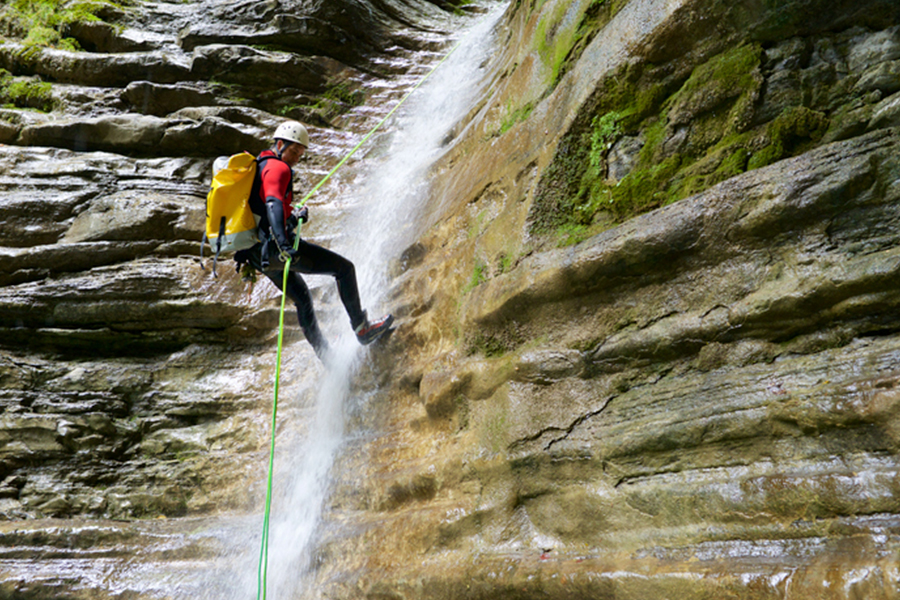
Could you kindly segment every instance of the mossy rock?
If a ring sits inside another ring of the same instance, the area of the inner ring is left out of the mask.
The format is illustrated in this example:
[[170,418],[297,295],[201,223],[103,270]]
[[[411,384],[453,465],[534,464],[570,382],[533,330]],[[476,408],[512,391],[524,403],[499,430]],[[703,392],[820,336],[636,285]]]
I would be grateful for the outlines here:
[[0,69],[0,104],[12,108],[28,108],[48,112],[52,110],[55,104],[52,95],[52,87],[50,83],[44,82],[38,77],[17,78],[12,76],[8,71]]
[[783,158],[812,147],[823,137],[829,126],[829,118],[821,112],[814,111],[802,106],[797,106],[786,109],[767,126],[767,135],[769,142],[762,150],[752,156],[749,161],[748,168],[753,169],[765,166]]
[[[539,184],[529,218],[531,233],[543,239],[574,243],[649,210],[683,199],[742,173],[806,151],[822,142],[830,122],[825,112],[800,105],[789,106],[768,123],[754,124],[755,113],[765,80],[761,70],[763,50],[759,43],[738,43],[715,54],[677,78],[660,78],[660,67],[634,62],[603,80],[596,95],[561,142],[555,158]],[[623,135],[640,137],[644,142],[625,175],[609,176],[608,151]]]

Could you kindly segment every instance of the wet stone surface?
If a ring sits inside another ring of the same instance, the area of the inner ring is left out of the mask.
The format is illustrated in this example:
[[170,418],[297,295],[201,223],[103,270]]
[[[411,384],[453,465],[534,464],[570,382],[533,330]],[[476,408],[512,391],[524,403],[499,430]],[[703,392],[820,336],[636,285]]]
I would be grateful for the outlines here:
[[[898,312],[900,196],[897,5],[887,2],[796,1],[742,12],[716,0],[617,4],[550,1],[508,4],[480,98],[443,142],[414,242],[397,260],[389,294],[399,330],[368,358],[353,384],[369,400],[351,411],[311,563],[315,593],[334,598],[695,598],[888,599],[897,597],[900,421]],[[309,121],[315,151],[298,168],[297,187],[308,188],[332,167],[438,57],[462,22],[451,3],[219,2],[190,3],[146,2],[69,30],[86,51],[23,50],[19,40],[0,43],[0,66],[19,78],[38,76],[52,82],[53,112],[0,108],[0,456],[0,596],[16,598],[228,598],[253,565],[237,564],[243,544],[256,546],[265,481],[277,306],[271,285],[244,286],[226,261],[214,280],[197,257],[209,167],[217,155],[257,149],[285,116]],[[658,160],[714,149],[690,174],[713,179],[729,165],[715,148],[727,126],[760,133],[741,142],[758,153],[785,131],[769,124],[799,104],[826,115],[829,125],[816,141],[794,120],[781,159],[614,226],[609,210],[590,219],[597,232],[575,245],[534,233],[549,188],[565,200],[600,166],[613,185],[636,175],[645,148],[660,147]],[[280,439],[303,437],[323,370],[289,318]],[[643,108],[672,95],[652,128],[626,131],[592,164],[587,126],[604,115],[610,74],[635,85]],[[341,237],[341,187],[315,202],[312,236]],[[724,86],[711,75],[746,45],[757,60],[742,89]],[[338,83],[367,95],[361,108],[334,97]]]

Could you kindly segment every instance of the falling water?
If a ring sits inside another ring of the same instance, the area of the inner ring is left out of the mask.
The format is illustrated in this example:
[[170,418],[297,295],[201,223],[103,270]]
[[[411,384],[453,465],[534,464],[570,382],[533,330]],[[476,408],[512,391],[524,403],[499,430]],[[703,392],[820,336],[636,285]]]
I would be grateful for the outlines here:
[[[382,159],[364,159],[362,171],[355,175],[355,192],[347,201],[352,210],[344,227],[347,232],[366,232],[362,235],[349,234],[330,246],[356,263],[362,300],[373,315],[383,305],[388,287],[387,264],[416,236],[414,225],[427,205],[429,188],[428,169],[446,149],[441,146],[451,128],[465,116],[482,85],[481,66],[493,41],[492,33],[503,11],[500,6],[464,33],[451,54],[412,95],[386,126],[379,143]],[[267,597],[275,600],[313,596],[315,590],[309,590],[309,556],[313,555],[316,531],[329,488],[331,467],[346,440],[345,417],[348,407],[364,400],[352,396],[350,384],[358,364],[366,356],[348,330],[343,312],[322,319],[325,331],[346,331],[333,345],[337,356],[320,380],[307,437],[295,448],[277,446],[276,481],[270,537]],[[246,594],[249,577],[244,577],[236,596]]]
[[379,300],[388,287],[386,265],[419,236],[421,224],[429,207],[429,169],[449,147],[445,142],[450,132],[466,115],[483,89],[484,82],[483,63],[494,42],[493,32],[504,10],[500,6],[465,33],[448,58],[410,98],[393,123],[393,129],[386,149],[379,152],[384,158],[367,161],[364,183],[356,197],[359,205],[352,215],[351,230],[366,231],[368,235],[355,237],[356,245],[349,250],[356,257],[363,297]]

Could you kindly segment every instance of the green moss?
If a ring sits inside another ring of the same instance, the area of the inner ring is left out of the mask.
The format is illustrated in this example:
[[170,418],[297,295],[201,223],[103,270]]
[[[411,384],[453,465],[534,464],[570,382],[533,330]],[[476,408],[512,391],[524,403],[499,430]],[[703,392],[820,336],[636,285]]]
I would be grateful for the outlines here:
[[596,231],[589,224],[573,223],[567,223],[558,227],[555,232],[556,238],[556,245],[560,247],[571,246],[587,239]]
[[488,358],[497,358],[502,356],[511,350],[516,344],[508,342],[497,336],[479,334],[468,343],[467,354],[472,355],[480,354]]
[[28,33],[22,42],[28,46],[43,46],[50,47],[55,45],[61,38],[59,32],[55,29],[41,25],[29,28]]
[[[643,64],[630,64],[604,79],[593,98],[594,110],[573,127],[539,184],[529,222],[532,232],[539,235],[555,232],[558,243],[575,243],[605,228],[652,209],[694,194],[748,170],[752,137],[748,131],[763,79],[759,71],[762,49],[758,44],[744,44],[730,48],[687,72],[682,80],[662,78]],[[616,142],[627,134],[643,145],[633,160],[631,171],[619,181],[608,179],[608,153]],[[680,131],[683,138],[676,144],[665,144]]]
[[534,109],[534,103],[527,103],[524,107],[514,108],[510,102],[507,106],[504,119],[501,123],[499,133],[501,135],[513,127],[517,123],[525,121],[530,116]]
[[595,116],[592,122],[591,139],[590,164],[592,168],[599,169],[603,158],[612,146],[624,133],[621,124],[621,115],[616,112],[611,112],[601,116]]
[[7,71],[0,69],[0,103],[7,107],[14,108],[29,108],[47,112],[53,110],[54,102],[51,94],[52,88],[50,83],[44,82],[37,78],[15,78]]
[[622,124],[624,129],[629,130],[635,130],[646,119],[655,115],[659,107],[663,104],[666,99],[666,90],[664,85],[660,84],[655,84],[645,88],[637,90],[632,104],[626,107],[625,111],[622,115]]
[[669,187],[668,201],[673,201],[690,196],[703,191],[727,179],[745,172],[747,168],[750,151],[743,147],[737,146],[735,147],[727,147],[720,151],[712,152],[703,160],[693,163],[677,175]]
[[537,25],[535,34],[536,48],[544,64],[550,69],[547,94],[553,89],[570,67],[576,62],[593,37],[611,18],[614,13],[608,0],[583,0],[574,2],[558,2],[551,12],[542,15]]
[[0,15],[0,19],[13,36],[20,38],[25,46],[46,47],[54,47],[72,50],[81,49],[76,40],[63,37],[62,32],[65,26],[72,23],[98,21],[102,20],[99,15],[107,13],[116,13],[122,9],[118,4],[100,1],[67,3],[62,0],[13,0]]
[[763,78],[759,71],[762,49],[758,44],[746,44],[728,50],[695,68],[686,82],[667,102],[669,122],[681,125],[690,123],[690,132],[686,152],[694,157],[702,157],[708,149],[718,144],[724,137],[745,131],[748,127],[753,115],[753,108],[761,89]]
[[750,158],[748,166],[750,169],[762,167],[794,154],[801,152],[810,147],[820,140],[828,129],[830,119],[823,113],[801,106],[786,108],[778,117],[768,124],[766,133],[769,142],[765,147]]
[[667,184],[677,172],[681,165],[681,157],[673,156],[660,163],[647,166],[634,170],[619,182],[610,188],[612,192],[612,200],[611,205],[616,215],[622,220],[633,215],[663,205],[670,199],[666,192]]
[[760,63],[763,48],[757,44],[746,44],[727,50],[695,68],[686,82],[672,100],[677,103],[682,102],[692,103],[714,101],[718,98],[729,98],[741,95],[757,84],[754,74]]
[[354,90],[347,82],[343,81],[331,85],[312,107],[312,110],[321,115],[326,121],[346,112],[352,108],[362,105],[365,100],[365,93],[361,90]]
[[476,287],[487,280],[487,265],[480,261],[476,261],[471,275],[467,283],[463,289],[463,294],[466,294],[470,292]]
[[[601,171],[600,163],[605,160],[605,154],[622,132],[617,119],[602,119],[595,119],[593,131],[589,165],[582,180],[569,221],[556,229],[558,243],[565,245],[580,242],[595,231],[591,226],[596,219],[598,213],[602,211],[611,214],[613,222],[619,222],[633,215],[664,204],[668,201],[667,186],[681,165],[680,157],[671,157],[660,162],[656,162],[656,150],[662,138],[662,124],[657,122],[646,128],[646,140],[637,160],[639,166],[620,181],[607,180]],[[618,112],[608,114],[618,116]]]
[[576,125],[560,144],[555,159],[544,172],[529,217],[529,229],[538,237],[553,234],[559,244],[575,243],[615,223],[596,215],[598,211],[615,211],[612,188],[616,182],[606,182],[606,156],[612,144],[623,135],[637,133],[651,123],[651,131],[643,132],[645,143],[641,156],[648,155],[647,164],[655,160],[651,155],[659,140],[663,139],[664,123],[657,124],[655,116],[666,97],[666,85],[657,82],[645,86],[640,84],[641,66],[628,65],[601,81],[594,97],[596,108],[583,130]]
[[628,0],[592,0],[584,7],[579,16],[580,20],[573,34],[569,39],[570,45],[562,60],[554,63],[553,68],[554,86],[562,77],[580,58],[585,50],[599,31],[608,24],[621,8],[627,4]]
[[640,164],[650,164],[656,160],[658,151],[665,139],[666,133],[666,124],[664,120],[658,119],[654,119],[646,123],[643,131],[645,142],[639,154],[638,159]]
[[365,94],[360,90],[353,90],[348,83],[345,81],[332,85],[325,93],[323,97],[352,106],[359,106],[363,104],[365,99]]

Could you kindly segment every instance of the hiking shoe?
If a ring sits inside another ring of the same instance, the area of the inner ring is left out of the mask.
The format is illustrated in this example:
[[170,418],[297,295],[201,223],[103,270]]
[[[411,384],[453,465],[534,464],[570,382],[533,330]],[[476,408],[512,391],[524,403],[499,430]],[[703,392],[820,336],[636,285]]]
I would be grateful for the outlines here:
[[358,341],[364,345],[368,345],[376,340],[389,330],[393,320],[393,316],[389,314],[377,320],[373,321],[365,320],[364,323],[357,327],[355,331]]

